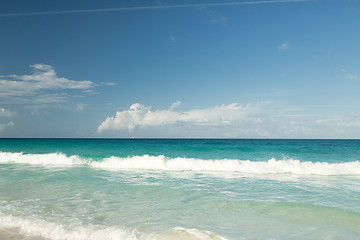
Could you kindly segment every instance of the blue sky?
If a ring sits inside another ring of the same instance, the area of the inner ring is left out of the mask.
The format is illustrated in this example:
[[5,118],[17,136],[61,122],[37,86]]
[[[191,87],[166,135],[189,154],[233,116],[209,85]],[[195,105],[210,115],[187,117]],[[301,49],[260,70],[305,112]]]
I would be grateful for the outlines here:
[[0,137],[194,137],[229,138],[360,138],[360,1],[352,0],[262,1],[169,0],[125,1],[50,1],[46,0],[22,1],[0,1]]

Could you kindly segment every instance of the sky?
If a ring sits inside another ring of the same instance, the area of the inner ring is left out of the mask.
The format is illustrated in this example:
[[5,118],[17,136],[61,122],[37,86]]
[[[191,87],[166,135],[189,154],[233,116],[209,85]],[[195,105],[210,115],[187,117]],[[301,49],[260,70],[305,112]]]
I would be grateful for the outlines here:
[[255,138],[360,138],[360,1],[356,0],[173,0],[124,0],[120,1],[98,0],[31,0],[1,0],[0,8],[0,137],[13,138]]

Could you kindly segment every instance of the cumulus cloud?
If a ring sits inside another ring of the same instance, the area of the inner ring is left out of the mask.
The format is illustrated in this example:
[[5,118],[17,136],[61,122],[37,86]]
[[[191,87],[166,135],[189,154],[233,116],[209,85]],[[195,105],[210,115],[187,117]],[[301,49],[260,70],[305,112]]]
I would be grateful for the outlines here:
[[0,124],[0,131],[2,131],[6,128],[14,126],[14,122],[11,121],[11,122],[3,124]]
[[[29,75],[18,75],[14,74],[0,77],[0,98],[12,98],[23,99],[30,97],[37,97],[40,99],[44,99],[48,95],[44,95],[45,92],[53,91],[61,91],[73,89],[83,90],[87,90],[95,86],[92,81],[80,81],[70,80],[63,77],[59,77],[54,69],[51,65],[43,64],[35,64],[29,66],[33,69],[33,73]],[[63,101],[68,96],[62,96],[62,98],[55,98],[55,100]]]
[[119,111],[113,116],[109,116],[98,126],[97,132],[105,135],[118,136],[117,133],[123,136],[150,137],[208,137],[241,138],[358,138],[360,135],[360,119],[358,113],[347,114],[336,116],[322,116],[315,114],[303,114],[302,109],[288,109],[275,106],[270,102],[263,102],[243,105],[238,103],[226,104],[204,108],[197,108],[184,111],[180,111],[177,107],[182,103],[176,102],[166,109],[157,109],[137,103],[131,105],[129,109]]
[[[128,110],[117,112],[114,117],[107,117],[98,128],[98,132],[111,129],[123,130],[124,129],[132,130],[137,127],[144,128],[158,126],[165,126],[179,124],[183,124],[195,126],[220,126],[236,124],[246,119],[248,115],[258,111],[258,109],[250,105],[242,106],[237,103],[226,105],[214,106],[216,107],[201,109],[195,109],[188,111],[180,112],[173,109],[181,103],[176,101],[169,109],[158,110],[152,111],[151,108],[138,103],[132,104]],[[259,118],[255,121],[259,122]]]

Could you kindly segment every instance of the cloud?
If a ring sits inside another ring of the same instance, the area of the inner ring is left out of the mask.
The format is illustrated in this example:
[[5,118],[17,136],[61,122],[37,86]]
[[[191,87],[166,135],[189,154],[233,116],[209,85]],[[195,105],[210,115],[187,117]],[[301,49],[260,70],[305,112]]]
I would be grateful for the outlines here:
[[14,122],[11,121],[11,122],[3,124],[0,124],[0,131],[2,131],[6,128],[14,126]]
[[171,105],[170,110],[172,110],[179,106],[181,103],[182,102],[179,101],[175,102]]
[[181,124],[181,125],[200,126],[204,127],[209,126],[223,126],[237,124],[246,118],[247,115],[257,111],[257,109],[250,105],[242,106],[237,103],[212,107],[213,108],[198,109],[182,112],[173,109],[181,103],[176,101],[169,109],[151,111],[151,107],[147,107],[141,104],[137,103],[130,106],[129,110],[121,111],[116,113],[115,117],[109,117],[104,120],[98,128],[98,132],[113,129],[121,130],[126,129],[130,131],[137,127],[144,128],[160,126],[165,126]]
[[109,116],[98,126],[97,131],[104,136],[110,136],[114,137],[118,136],[153,137],[174,137],[237,138],[358,138],[360,135],[360,122],[358,113],[354,113],[346,115],[323,116],[315,114],[303,114],[302,109],[285,109],[278,106],[274,106],[272,102],[263,102],[243,105],[238,103],[226,104],[205,108],[198,108],[182,111],[175,109],[181,102],[176,102],[167,109],[157,109],[137,103],[131,105],[129,109],[116,112],[115,116]]
[[211,23],[218,24],[222,24],[226,23],[227,19],[224,17],[220,17],[218,18],[214,18],[210,20]]
[[[16,75],[16,74],[0,77],[0,98],[15,98],[18,100],[22,99],[24,101],[28,100],[31,96],[31,101],[40,102],[65,102],[69,95],[61,91],[68,90],[81,90],[85,91],[96,86],[92,81],[80,81],[70,80],[63,77],[59,77],[54,69],[51,65],[43,64],[35,64],[30,66],[34,72],[29,75]],[[51,95],[48,94],[51,90]]]
[[104,82],[99,84],[97,85],[99,86],[103,86],[101,85],[106,86],[113,86],[117,84],[113,82]]
[[77,104],[76,105],[76,111],[81,112],[79,111],[83,111],[83,110],[86,105],[81,103]]
[[11,112],[11,111],[4,108],[0,108],[0,117],[12,117],[16,114],[13,112]]
[[349,128],[356,127],[360,127],[360,120],[359,116],[353,117],[355,116],[350,116],[346,118],[345,118],[342,116],[331,116],[324,119],[319,119],[315,121],[316,123],[317,124],[325,126],[334,127]]
[[287,42],[285,42],[281,44],[278,48],[280,50],[286,50],[290,48],[291,47],[289,43]]
[[342,69],[343,77],[343,79],[348,80],[358,80],[359,78],[359,76],[348,72],[346,70]]
[[172,5],[159,5],[153,6],[133,7],[115,8],[95,9],[73,10],[56,11],[38,12],[16,13],[4,13],[0,14],[0,17],[8,17],[25,16],[44,15],[67,14],[88,13],[105,12],[128,11],[151,10],[171,9],[186,8],[194,8],[215,7],[234,6],[249,5],[272,4],[289,3],[309,1],[310,0],[266,0],[264,1],[250,1],[238,2],[216,3],[204,3],[194,4]]

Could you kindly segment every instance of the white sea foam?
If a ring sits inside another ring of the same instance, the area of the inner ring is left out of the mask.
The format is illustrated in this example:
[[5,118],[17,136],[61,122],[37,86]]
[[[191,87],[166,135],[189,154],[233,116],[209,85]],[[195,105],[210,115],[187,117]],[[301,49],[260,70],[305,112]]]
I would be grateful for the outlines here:
[[0,152],[0,163],[21,163],[37,165],[70,165],[83,164],[84,160],[79,157],[74,155],[72,156],[66,156],[65,154],[61,153],[36,154],[23,154],[22,152],[18,153],[4,152]]
[[60,240],[111,240],[163,240],[167,239],[180,240],[224,240],[226,239],[209,231],[176,227],[168,231],[152,233],[143,233],[134,229],[132,230],[121,227],[111,226],[107,227],[101,226],[70,226],[66,227],[62,225],[37,219],[28,219],[11,216],[0,213],[0,231],[6,229],[10,229],[14,232],[18,232],[18,235],[22,235],[32,237],[39,237],[47,239]]
[[337,163],[300,161],[291,159],[281,160],[271,159],[267,161],[256,161],[231,159],[211,160],[207,160],[191,158],[169,158],[162,155],[158,156],[151,156],[147,155],[122,158],[114,156],[97,161],[90,159],[84,159],[78,156],[67,156],[61,153],[37,154],[28,154],[18,153],[0,152],[0,163],[22,163],[39,165],[53,166],[58,165],[62,166],[87,165],[94,168],[114,171],[129,170],[144,170],[173,171],[186,171],[209,172],[224,172],[258,174],[286,174],[309,175],[360,175],[360,161]]
[[169,171],[198,171],[200,172],[207,171],[234,172],[256,174],[288,174],[311,175],[360,175],[360,161],[342,163],[312,162],[302,162],[298,160],[279,160],[271,159],[265,162],[261,161],[239,160],[230,159],[214,160],[206,160],[190,158],[168,158],[164,156],[146,156],[137,156],[126,158],[113,157],[107,158],[100,162],[92,162],[91,166],[98,168],[111,170],[132,169],[143,169]]
[[17,229],[20,234],[27,236],[33,236],[46,238],[48,239],[61,240],[65,239],[70,240],[81,240],[85,239],[94,240],[106,239],[133,240],[137,239],[135,231],[129,231],[124,229],[112,227],[105,228],[87,227],[79,226],[67,229],[63,226],[59,224],[48,222],[42,220],[34,219],[25,219],[23,218],[5,215],[0,213],[0,228],[4,229],[8,228]]

